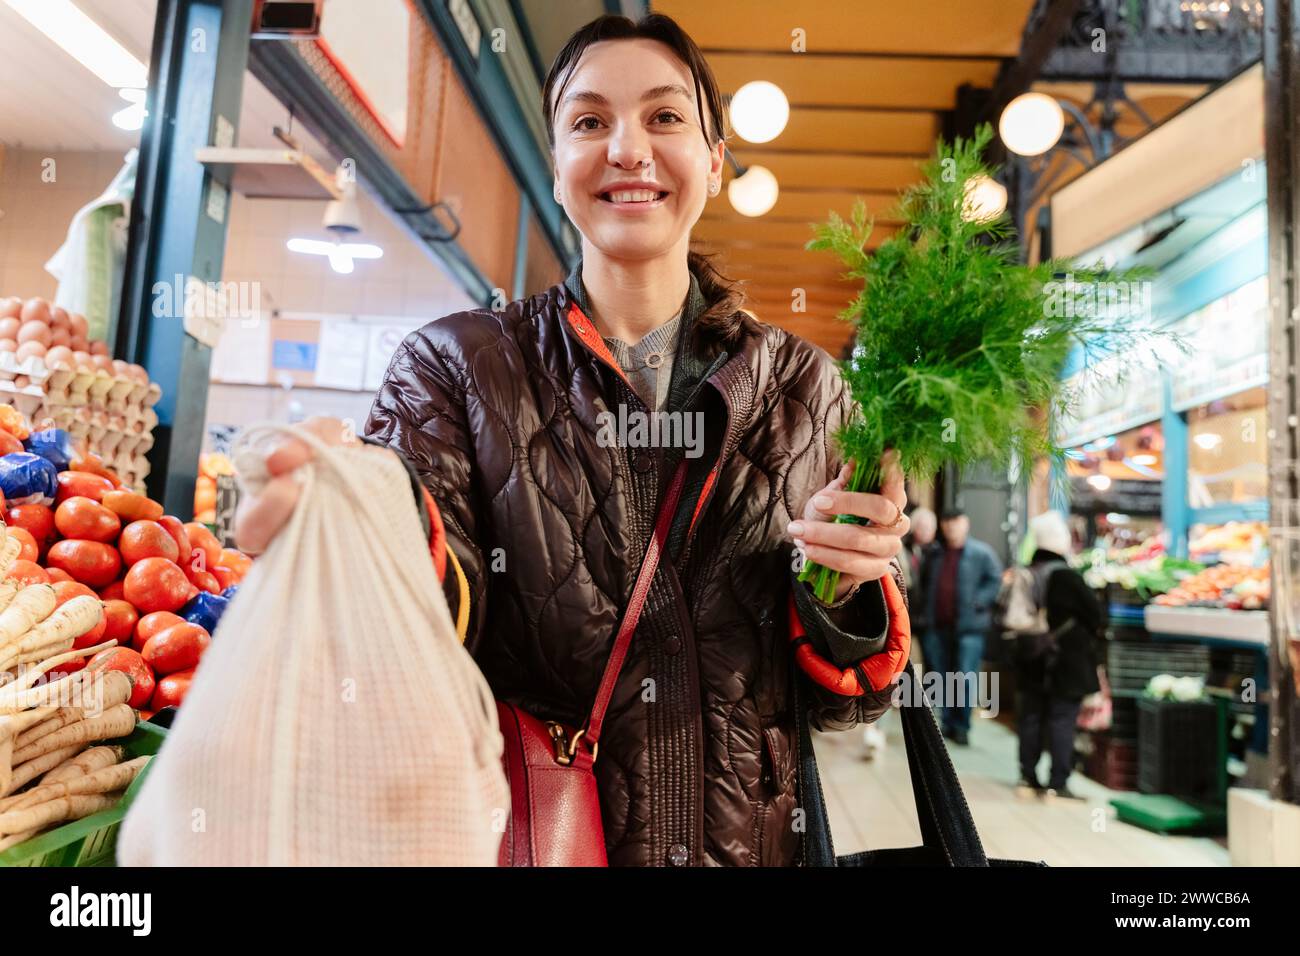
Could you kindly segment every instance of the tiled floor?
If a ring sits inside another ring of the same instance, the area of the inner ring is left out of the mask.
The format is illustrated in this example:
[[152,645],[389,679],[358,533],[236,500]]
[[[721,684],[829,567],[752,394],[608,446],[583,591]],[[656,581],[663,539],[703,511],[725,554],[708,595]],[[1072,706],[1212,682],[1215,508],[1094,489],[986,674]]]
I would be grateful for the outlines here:
[[[1076,773],[1069,783],[1086,800],[1046,802],[1016,797],[1016,740],[1013,732],[999,723],[975,717],[970,748],[950,747],[953,759],[988,856],[1040,860],[1056,866],[1228,866],[1228,851],[1210,838],[1163,836],[1117,821],[1108,803],[1112,791]],[[827,800],[836,852],[842,854],[874,847],[913,846],[920,843],[898,714],[890,713],[880,723],[889,740],[883,754],[866,761],[861,730],[817,735],[815,744]],[[1047,779],[1046,756],[1039,775]]]

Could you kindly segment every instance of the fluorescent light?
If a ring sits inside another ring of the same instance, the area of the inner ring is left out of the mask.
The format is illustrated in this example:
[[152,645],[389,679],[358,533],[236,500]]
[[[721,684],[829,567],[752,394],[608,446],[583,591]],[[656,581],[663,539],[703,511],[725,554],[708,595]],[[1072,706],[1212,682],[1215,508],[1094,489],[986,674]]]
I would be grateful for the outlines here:
[[145,90],[131,89],[123,89],[118,91],[120,96],[132,104],[112,115],[112,123],[119,128],[130,131],[136,131],[142,128],[147,114],[145,108]]
[[147,86],[147,67],[114,39],[70,0],[3,0],[8,6],[108,85],[115,88],[143,88]]
[[1137,464],[1148,466],[1155,465],[1158,461],[1158,456],[1151,454],[1141,454],[1133,456],[1132,461]]
[[354,259],[377,259],[383,256],[382,248],[376,245],[367,243],[338,243],[312,239],[295,237],[288,240],[286,244],[289,250],[300,253],[327,257],[333,270],[340,274],[351,274],[354,270]]
[[1197,446],[1204,450],[1212,450],[1218,447],[1222,443],[1222,438],[1219,434],[1206,432],[1195,435],[1193,440]]

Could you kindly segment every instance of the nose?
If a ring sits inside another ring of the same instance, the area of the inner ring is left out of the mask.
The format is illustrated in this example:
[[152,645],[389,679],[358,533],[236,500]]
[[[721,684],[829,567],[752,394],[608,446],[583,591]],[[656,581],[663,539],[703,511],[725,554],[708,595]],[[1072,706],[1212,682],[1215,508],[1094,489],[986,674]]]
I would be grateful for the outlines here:
[[625,123],[619,122],[608,142],[608,162],[625,169],[635,169],[641,166],[653,166],[653,153],[649,136],[639,123]]

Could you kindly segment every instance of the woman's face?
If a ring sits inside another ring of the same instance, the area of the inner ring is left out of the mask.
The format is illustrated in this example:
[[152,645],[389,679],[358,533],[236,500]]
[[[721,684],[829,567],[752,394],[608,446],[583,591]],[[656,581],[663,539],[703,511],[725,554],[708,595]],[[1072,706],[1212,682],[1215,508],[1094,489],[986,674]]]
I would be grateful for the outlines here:
[[720,181],[724,152],[723,142],[712,149],[706,144],[690,71],[669,48],[651,39],[600,41],[587,48],[565,88],[555,114],[555,162],[558,195],[569,218],[589,243],[613,259],[644,259],[667,253],[687,240],[705,205],[710,180]]

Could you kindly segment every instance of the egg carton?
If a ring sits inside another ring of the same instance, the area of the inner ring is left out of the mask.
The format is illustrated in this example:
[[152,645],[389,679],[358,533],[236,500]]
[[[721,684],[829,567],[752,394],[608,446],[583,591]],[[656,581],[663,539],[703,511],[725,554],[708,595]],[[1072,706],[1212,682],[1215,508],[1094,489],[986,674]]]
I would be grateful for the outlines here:
[[0,380],[0,404],[10,405],[17,409],[21,414],[30,419],[31,413],[42,404],[44,397],[44,391],[37,386],[16,387],[12,380],[6,381]]
[[21,362],[18,361],[16,353],[8,350],[0,352],[0,380],[10,381],[20,376],[26,376],[32,384],[41,385],[50,377],[50,370],[39,356],[30,356]]

